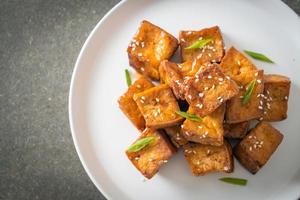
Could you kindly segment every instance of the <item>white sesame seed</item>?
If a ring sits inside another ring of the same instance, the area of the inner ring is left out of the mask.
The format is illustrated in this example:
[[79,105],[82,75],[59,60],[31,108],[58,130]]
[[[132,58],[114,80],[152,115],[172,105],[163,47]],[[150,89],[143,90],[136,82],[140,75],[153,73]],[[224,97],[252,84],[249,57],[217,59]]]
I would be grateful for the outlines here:
[[208,53],[208,56],[211,57],[211,53]]
[[207,152],[207,154],[210,154],[210,149],[208,149]]
[[164,163],[167,163],[169,161],[167,160],[163,160]]
[[225,171],[229,170],[229,169],[226,165],[224,168]]
[[250,139],[253,137],[251,136],[247,137]]
[[187,98],[192,99],[192,96],[190,95],[187,96],[189,97]]
[[184,42],[185,42],[184,38],[181,38],[181,41]]
[[178,64],[178,66],[181,70],[182,68],[182,66]]
[[259,85],[261,82],[261,80],[258,79],[257,82]]
[[249,149],[249,151],[252,151],[252,146],[250,146]]
[[253,146],[256,150],[257,146],[255,143]]
[[238,59],[237,63],[240,67],[241,64],[240,61]]
[[264,120],[263,119],[263,117],[259,118],[260,121]]
[[217,79],[220,81],[224,81],[225,80],[221,77]]
[[226,79],[230,80],[230,77],[228,76],[226,76]]
[[212,88],[213,90],[215,87],[215,85],[213,85]]
[[210,75],[209,74],[207,78],[210,79],[213,77]]
[[135,157],[135,160],[139,160],[139,157]]
[[255,75],[256,78],[258,76],[258,72],[256,72]]
[[263,105],[263,101],[261,100],[259,101],[260,105]]
[[200,129],[204,128],[203,127],[199,125],[198,128]]
[[145,103],[144,100],[141,99],[140,101],[142,104]]
[[221,104],[224,100],[222,97],[220,100]]
[[136,54],[140,57],[142,57],[144,55],[141,53]]
[[261,95],[262,94],[258,94],[257,97],[260,97]]
[[288,100],[288,96],[285,96],[284,99],[287,100]]
[[238,97],[241,98],[241,99],[245,97],[243,96]]
[[141,99],[144,100],[146,99],[145,96],[142,96]]
[[212,59],[211,62],[215,63],[218,62],[214,59]]
[[267,113],[267,111],[264,111],[265,116]]
[[202,97],[201,98],[205,95],[202,93],[197,94],[200,96],[198,97]]
[[211,50],[214,52],[216,52],[216,49],[214,48]]
[[138,84],[136,87],[139,88],[141,88],[141,85]]
[[263,110],[263,107],[262,106],[258,106],[258,109]]
[[203,108],[203,104],[196,104],[196,108],[197,106],[200,110],[201,109]]
[[204,89],[205,91],[209,89],[210,88],[206,87]]
[[159,102],[159,98],[155,98],[155,100],[158,104]]
[[193,32],[189,31],[185,34],[189,35],[192,34],[192,33]]
[[141,67],[141,71],[145,71],[143,67]]
[[197,58],[198,59],[200,59],[202,57],[202,53],[198,55]]

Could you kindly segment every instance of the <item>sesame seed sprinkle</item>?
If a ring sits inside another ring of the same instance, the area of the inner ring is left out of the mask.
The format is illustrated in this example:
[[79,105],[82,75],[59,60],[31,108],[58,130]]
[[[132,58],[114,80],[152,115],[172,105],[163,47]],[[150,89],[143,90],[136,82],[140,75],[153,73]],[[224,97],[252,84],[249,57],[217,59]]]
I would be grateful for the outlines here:
[[138,84],[136,87],[139,88],[141,88],[141,85]]
[[192,99],[192,96],[190,95],[187,96],[189,97],[187,98]]
[[202,93],[197,94],[200,96],[198,97],[202,97],[201,98],[205,95]]
[[145,96],[142,96],[141,99],[144,100],[146,99]]
[[141,67],[141,71],[145,71],[143,67]]
[[213,77],[210,75],[208,75],[208,79],[211,79]]
[[203,104],[196,104],[196,108],[197,106],[200,110],[201,109],[203,108]]
[[259,85],[261,82],[261,80],[258,79],[257,82]]
[[263,107],[262,106],[258,106],[258,109],[263,110]]
[[158,104],[160,100],[159,99],[159,98],[155,98],[155,100]]
[[255,75],[256,78],[258,76],[258,72],[256,72]]
[[285,96],[284,99],[287,100],[288,100],[288,96]]

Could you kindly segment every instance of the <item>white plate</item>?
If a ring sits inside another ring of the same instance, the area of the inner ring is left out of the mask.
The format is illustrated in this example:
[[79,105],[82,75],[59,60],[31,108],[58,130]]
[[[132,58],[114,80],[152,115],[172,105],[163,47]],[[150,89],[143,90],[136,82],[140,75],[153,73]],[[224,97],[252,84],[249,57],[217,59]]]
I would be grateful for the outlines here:
[[[238,0],[225,1],[221,0],[183,1],[175,0],[155,1],[145,0],[129,0],[119,4],[106,15],[98,24],[92,32],[83,47],[76,63],[71,85],[69,103],[69,112],[72,134],[78,154],[83,165],[89,176],[100,191],[109,199],[232,199],[296,199],[300,197],[300,124],[299,120],[300,114],[300,21],[297,15],[288,8],[284,3],[274,0],[254,0],[250,1]],[[264,53],[275,61],[274,65],[253,60],[259,67],[264,69],[266,73],[278,73],[291,77],[292,83],[289,105],[289,119],[278,123],[272,123],[286,136],[276,152],[269,161],[256,175],[252,175],[235,161],[235,172],[229,176],[246,178],[250,181],[246,187],[234,186],[218,181],[219,177],[228,176],[228,174],[217,173],[193,178],[181,152],[169,161],[152,180],[143,182],[142,177],[125,156],[124,151],[138,136],[138,132],[118,108],[117,100],[127,89],[124,74],[124,69],[129,68],[126,50],[128,44],[139,24],[145,18],[176,36],[183,29],[199,29],[219,24],[224,36],[226,47],[233,45],[239,49],[247,49]]]

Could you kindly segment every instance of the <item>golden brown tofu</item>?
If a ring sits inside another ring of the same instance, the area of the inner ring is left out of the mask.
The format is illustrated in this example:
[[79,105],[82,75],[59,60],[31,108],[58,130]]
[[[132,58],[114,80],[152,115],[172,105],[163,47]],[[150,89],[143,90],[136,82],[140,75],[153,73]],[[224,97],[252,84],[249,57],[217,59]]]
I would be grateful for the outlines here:
[[[182,132],[185,138],[189,141],[195,142],[203,144],[218,146],[223,145],[223,140],[224,134],[223,125],[225,109],[225,105],[223,104],[213,112],[207,116],[203,117],[201,122],[193,121],[192,120],[186,119],[182,125]],[[194,112],[191,107],[187,113],[194,114]]]
[[204,175],[204,174],[212,172],[224,172],[229,173],[233,172],[234,166],[232,151],[230,144],[225,140],[223,146],[215,146],[192,143],[189,143],[183,146],[184,152],[185,157],[194,176]]
[[237,139],[243,138],[245,137],[249,126],[249,121],[245,121],[247,122],[242,122],[234,124],[232,124],[224,123],[224,136],[227,138],[239,138]]
[[133,99],[134,94],[136,94],[148,89],[154,86],[151,81],[144,77],[141,77],[133,83],[128,89],[126,93],[121,96],[118,101],[119,105],[120,108],[123,112],[136,127],[138,129],[142,132],[145,128],[145,121],[136,103]]
[[169,137],[174,146],[176,146],[178,148],[183,145],[187,143],[188,142],[183,135],[181,131],[181,130],[180,126],[172,126],[174,127],[169,127],[164,129],[167,134]]
[[234,154],[241,164],[249,171],[254,174],[261,168],[265,165],[277,148],[283,139],[283,135],[276,129],[272,127],[269,123],[265,122],[260,122],[255,128],[251,130],[249,134],[234,148]]
[[136,141],[138,141],[144,138],[149,137],[155,137],[155,141],[151,143],[147,145],[147,146],[136,152],[129,152],[127,149],[126,153],[129,159],[132,163],[145,177],[149,179],[153,177],[159,170],[159,169],[163,164],[167,162],[170,157],[176,152],[176,150],[169,141],[164,134],[161,133],[161,132],[150,129],[145,129]]
[[264,88],[263,77],[263,70],[259,70],[258,72],[257,70],[256,76],[254,80],[257,80],[255,86],[248,102],[244,105],[242,104],[242,100],[243,96],[247,90],[247,87],[241,87],[238,95],[234,97],[227,102],[226,115],[226,122],[229,123],[237,123],[247,121],[254,119],[261,119],[261,118],[263,114],[263,96],[262,96]]
[[171,89],[172,89],[174,94],[177,99],[185,100],[184,95],[184,80],[180,70],[177,64],[166,60],[163,60],[160,65],[159,70],[161,77],[161,82],[168,84]]
[[287,118],[288,102],[290,87],[291,82],[289,78],[281,75],[271,74],[264,76],[264,97],[265,101],[264,106],[264,111],[263,120],[266,121],[279,121],[283,120]]
[[245,56],[232,46],[226,53],[220,64],[221,68],[223,69],[225,74],[229,76],[240,86],[245,86],[255,78],[255,75],[257,71],[257,69],[253,63]]
[[174,63],[166,60],[161,62],[159,69],[160,77],[160,82],[163,83],[168,84],[171,88],[172,89],[174,94],[177,99],[185,100],[185,87],[186,81],[192,77],[203,67],[204,67],[199,60],[195,59],[194,61],[188,61],[184,63],[180,64]]
[[170,34],[159,27],[154,25],[149,22],[144,20],[142,21],[138,30],[134,37],[130,43],[127,49],[129,60],[130,65],[135,68],[138,72],[155,80],[159,80],[159,74],[158,69],[159,65],[162,60],[169,59],[173,55],[176,50],[178,46],[178,42],[176,38]]
[[175,113],[180,110],[177,102],[171,90],[168,85],[161,85],[149,89],[143,92],[134,95],[134,99],[138,106],[146,122],[146,127],[155,129],[162,128],[170,127],[179,124],[184,119]]
[[[181,56],[183,61],[194,60],[195,58],[200,59],[201,63],[212,62],[220,62],[224,54],[224,47],[222,35],[220,30],[218,26],[213,26],[215,27],[206,28],[199,31],[181,31],[179,35],[180,44]],[[211,39],[213,40],[202,48],[192,49],[185,49],[189,46],[193,44],[197,41],[203,39]]]
[[192,78],[187,81],[187,85],[186,90],[185,97],[187,101],[193,109],[198,116],[202,117],[207,115],[211,113],[215,110],[227,100],[233,97],[238,94],[238,87],[236,83],[229,77],[224,75],[220,67],[216,64],[209,64],[206,68],[198,73]]

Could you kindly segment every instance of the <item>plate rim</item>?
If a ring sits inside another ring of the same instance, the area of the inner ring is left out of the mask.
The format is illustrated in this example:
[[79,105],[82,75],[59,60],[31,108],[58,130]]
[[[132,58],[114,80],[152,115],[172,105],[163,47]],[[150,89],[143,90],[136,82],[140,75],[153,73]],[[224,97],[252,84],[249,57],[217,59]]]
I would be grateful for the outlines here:
[[76,152],[83,167],[85,171],[89,178],[96,187],[101,194],[107,199],[111,199],[111,197],[103,188],[100,184],[98,184],[94,177],[91,173],[84,159],[78,144],[78,140],[76,135],[75,132],[73,116],[73,108],[72,110],[73,104],[73,96],[75,88],[75,83],[76,75],[78,74],[79,66],[80,61],[87,46],[90,42],[95,33],[100,26],[119,8],[128,0],[122,0],[119,2],[108,11],[97,23],[90,33],[82,46],[80,51],[77,57],[73,70],[70,83],[68,101],[68,116],[72,139],[75,147]]
[[[73,117],[74,113],[72,108],[74,104],[73,101],[73,97],[75,89],[75,80],[78,73],[80,60],[82,59],[84,52],[94,36],[99,27],[115,12],[126,3],[132,0],[122,0],[115,5],[100,19],[92,30],[83,44],[78,55],[73,69],[71,78],[70,82],[68,100],[68,116],[72,139],[75,147],[76,152],[83,167],[85,171],[89,178],[96,187],[101,194],[107,199],[112,199],[110,195],[104,189],[100,183],[99,185],[95,178],[90,171],[83,157],[83,155],[79,147],[78,140],[78,139],[75,133],[74,121]],[[300,15],[299,15],[289,6],[284,2],[281,0],[272,0],[275,2],[279,3],[283,7],[284,7],[289,10],[290,13],[293,13],[294,17],[298,18],[298,24],[300,21]]]

